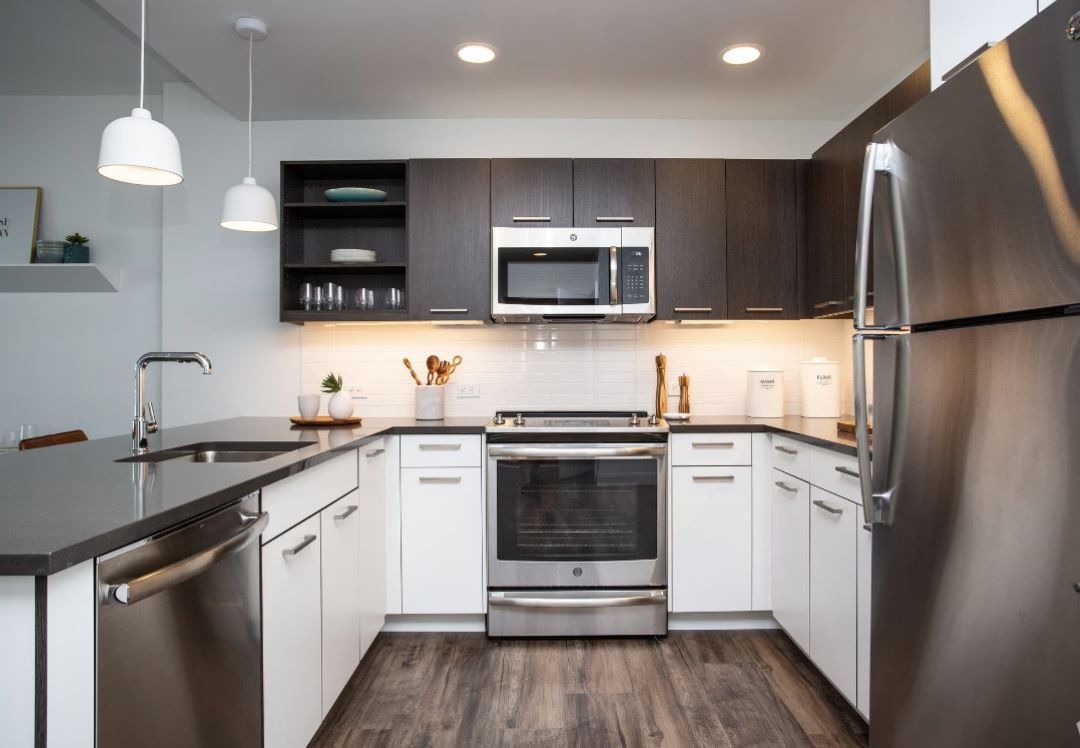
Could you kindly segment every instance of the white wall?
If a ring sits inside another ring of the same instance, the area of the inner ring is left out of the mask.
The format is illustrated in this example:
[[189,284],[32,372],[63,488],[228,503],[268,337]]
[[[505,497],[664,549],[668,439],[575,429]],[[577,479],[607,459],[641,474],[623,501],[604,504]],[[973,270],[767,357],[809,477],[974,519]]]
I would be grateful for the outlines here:
[[[121,268],[120,292],[87,294],[0,294],[0,429],[17,428],[20,423],[37,423],[43,432],[82,428],[92,437],[124,433],[130,429],[133,390],[132,365],[139,354],[160,346],[161,195],[160,189],[118,184],[95,173],[101,131],[110,120],[128,113],[136,103],[131,96],[0,96],[0,185],[31,185],[44,187],[38,238],[59,239],[76,230],[91,238],[91,260]],[[157,117],[161,100],[150,96],[149,105]]]
[[[164,84],[165,113],[182,146],[186,182],[165,192],[163,242],[163,341],[166,348],[195,348],[208,354],[216,364],[213,378],[200,377],[194,369],[168,368],[164,374],[165,422],[174,424],[235,416],[293,412],[301,381],[299,328],[278,323],[278,234],[244,235],[217,227],[223,192],[245,175],[245,127],[185,83]],[[839,129],[839,123],[811,121],[595,120],[430,120],[319,121],[315,120],[257,122],[255,126],[256,178],[277,196],[280,160],[527,156],[802,158]]]

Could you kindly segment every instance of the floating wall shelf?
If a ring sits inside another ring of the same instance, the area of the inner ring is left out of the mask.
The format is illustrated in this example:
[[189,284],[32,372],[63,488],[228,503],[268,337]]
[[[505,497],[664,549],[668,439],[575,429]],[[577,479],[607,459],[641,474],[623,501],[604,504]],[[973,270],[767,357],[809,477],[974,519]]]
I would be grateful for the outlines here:
[[117,292],[119,288],[119,273],[95,264],[74,263],[38,264],[0,264],[0,293],[64,293],[87,292]]

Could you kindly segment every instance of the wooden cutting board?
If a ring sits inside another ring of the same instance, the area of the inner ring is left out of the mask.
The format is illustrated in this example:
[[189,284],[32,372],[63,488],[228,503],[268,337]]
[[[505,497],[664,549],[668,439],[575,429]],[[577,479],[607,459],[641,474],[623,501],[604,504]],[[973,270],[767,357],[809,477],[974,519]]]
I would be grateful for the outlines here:
[[334,419],[328,416],[317,416],[311,419],[305,419],[300,416],[291,416],[290,421],[295,425],[307,427],[325,427],[356,426],[361,425],[362,421],[361,417],[352,417],[345,419]]

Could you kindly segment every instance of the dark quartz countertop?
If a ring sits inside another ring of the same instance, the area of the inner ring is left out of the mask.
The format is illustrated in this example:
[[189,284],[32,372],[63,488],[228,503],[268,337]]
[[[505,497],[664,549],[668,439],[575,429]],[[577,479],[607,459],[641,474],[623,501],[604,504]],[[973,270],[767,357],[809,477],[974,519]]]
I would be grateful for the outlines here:
[[742,431],[755,432],[778,433],[843,453],[853,455],[857,454],[856,443],[853,435],[840,434],[837,429],[837,420],[824,418],[804,418],[800,416],[786,416],[775,419],[766,419],[735,416],[694,416],[686,421],[669,421],[668,425],[671,433],[724,431],[737,432]]

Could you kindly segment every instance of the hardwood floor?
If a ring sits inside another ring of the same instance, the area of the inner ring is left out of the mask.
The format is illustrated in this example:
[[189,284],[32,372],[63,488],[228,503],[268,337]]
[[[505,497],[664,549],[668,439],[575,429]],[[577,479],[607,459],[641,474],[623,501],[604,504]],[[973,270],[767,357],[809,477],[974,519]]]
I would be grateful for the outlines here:
[[381,634],[313,740],[312,746],[691,746],[867,746],[867,725],[782,633],[775,631],[676,632],[662,639],[488,640],[484,634]]

